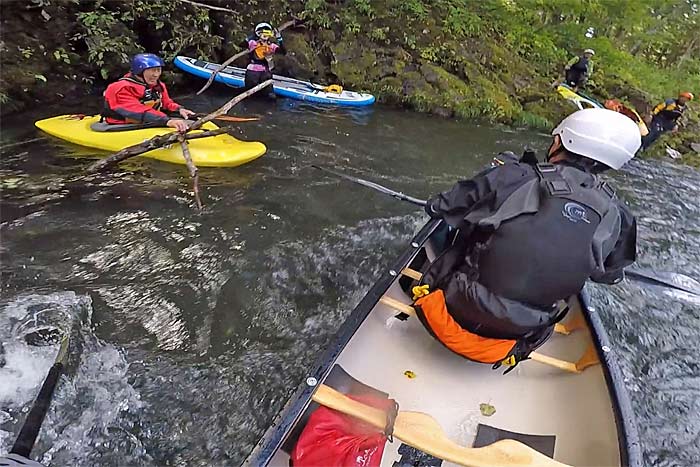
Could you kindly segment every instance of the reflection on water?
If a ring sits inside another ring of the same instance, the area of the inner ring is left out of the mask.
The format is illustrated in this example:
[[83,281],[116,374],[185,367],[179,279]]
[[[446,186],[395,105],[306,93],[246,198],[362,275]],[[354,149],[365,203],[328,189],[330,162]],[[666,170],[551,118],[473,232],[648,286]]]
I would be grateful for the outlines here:
[[[237,465],[245,456],[356,303],[426,218],[417,208],[327,176],[309,167],[314,163],[339,168],[424,198],[481,169],[499,150],[521,151],[526,144],[544,150],[548,139],[532,133],[455,122],[381,109],[350,110],[322,108],[280,99],[271,107],[248,101],[236,114],[262,116],[259,122],[242,124],[235,129],[242,139],[265,141],[269,151],[264,157],[236,169],[202,169],[200,183],[206,209],[200,214],[194,210],[186,168],[150,160],[132,160],[112,173],[84,176],[82,172],[96,153],[48,138],[3,150],[0,171],[3,180],[0,217],[3,304],[0,313],[0,439],[0,452],[7,449],[56,352],[49,329],[63,329],[62,316],[79,317],[80,364],[60,383],[34,455],[54,465]],[[700,325],[698,299],[656,286],[627,281],[615,287],[589,286],[618,350],[638,414],[648,465],[669,466],[692,465],[699,454],[700,372],[694,356]],[[639,216],[641,265],[700,277],[700,202],[700,174],[664,163],[635,162],[612,182]],[[33,117],[23,116],[14,122],[3,121],[3,144],[37,137],[37,133],[23,125]],[[32,345],[17,336],[29,328],[49,334],[43,346]],[[225,101],[210,95],[187,106],[204,111]],[[4,377],[21,367],[23,371],[11,380]]]

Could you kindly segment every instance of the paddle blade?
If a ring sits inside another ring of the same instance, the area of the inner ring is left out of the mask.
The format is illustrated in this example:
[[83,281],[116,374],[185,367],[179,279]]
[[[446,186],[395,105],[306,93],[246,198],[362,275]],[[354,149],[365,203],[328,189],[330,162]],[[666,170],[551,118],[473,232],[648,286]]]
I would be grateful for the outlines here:
[[246,117],[224,116],[220,116],[215,119],[217,120],[233,122],[247,122],[256,121],[260,120],[260,117]]
[[700,282],[688,276],[682,274],[669,272],[655,271],[638,267],[624,269],[627,277],[632,278],[659,285],[665,286],[686,292],[692,294],[700,296]]
[[[449,439],[435,419],[426,414],[417,412],[399,412],[394,423],[394,436],[409,445],[436,457],[465,466],[480,467],[500,466],[505,467],[568,467],[558,462],[515,440],[502,440],[482,448],[468,448],[460,446]],[[312,398],[315,402],[359,419],[383,431],[386,425],[386,415],[383,411],[351,399],[336,390],[325,385],[319,385]]]

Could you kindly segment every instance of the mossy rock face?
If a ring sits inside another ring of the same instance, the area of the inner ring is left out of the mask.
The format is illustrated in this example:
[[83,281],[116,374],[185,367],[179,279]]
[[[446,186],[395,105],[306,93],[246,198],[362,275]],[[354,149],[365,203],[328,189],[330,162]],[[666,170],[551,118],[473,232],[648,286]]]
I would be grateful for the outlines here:
[[304,80],[316,80],[321,76],[325,76],[325,67],[319,57],[319,51],[314,49],[307,39],[305,35],[298,33],[288,33],[283,35],[286,50],[287,48],[287,55],[283,56],[276,56],[275,60],[276,68],[274,72]]
[[333,61],[331,64],[331,71],[337,76],[341,83],[351,87],[362,88],[367,88],[369,83],[375,82],[374,79],[379,77],[377,66],[377,55],[375,50],[355,41],[353,37],[344,36],[337,44],[330,46],[333,56]]

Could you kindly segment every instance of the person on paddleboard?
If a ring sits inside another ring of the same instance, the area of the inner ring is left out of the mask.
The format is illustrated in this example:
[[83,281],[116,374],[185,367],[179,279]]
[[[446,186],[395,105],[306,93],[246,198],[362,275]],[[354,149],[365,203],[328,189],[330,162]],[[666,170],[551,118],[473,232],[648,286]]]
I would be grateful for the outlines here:
[[586,49],[582,55],[575,57],[568,62],[564,68],[565,76],[565,83],[571,87],[575,91],[584,86],[592,74],[593,70],[593,65],[591,60],[595,53],[593,49]]
[[[160,79],[164,62],[160,57],[154,54],[136,54],[132,59],[130,72],[117,81],[109,85],[104,93],[104,108],[101,115],[106,123],[114,125],[127,124],[158,124],[176,129],[181,132],[186,131],[188,126],[186,119],[196,114],[178,104],[170,98],[166,86]],[[163,111],[177,113],[183,118],[172,118]]]
[[[249,50],[249,63],[246,69],[245,76],[245,88],[250,89],[263,82],[272,78],[273,58],[274,54],[286,54],[286,50],[284,46],[283,39],[279,31],[275,29],[267,22],[263,22],[256,25],[254,30],[254,34],[246,38],[244,46]],[[268,92],[271,97],[275,97],[271,87]]]
[[634,156],[641,144],[639,128],[627,117],[611,110],[596,108],[577,111],[564,119],[552,132],[553,139],[547,155],[547,163],[519,159],[512,153],[501,153],[495,165],[469,180],[460,181],[450,190],[434,196],[426,204],[426,212],[433,218],[443,219],[451,228],[450,246],[424,272],[423,280],[426,290],[414,291],[418,315],[430,333],[452,350],[472,360],[514,366],[547,340],[556,324],[567,312],[556,303],[580,292],[587,279],[611,285],[624,278],[623,269],[636,259],[636,220],[608,184],[598,179],[596,174],[607,169],[619,169]]
[[687,103],[693,100],[694,95],[687,91],[680,92],[677,99],[667,99],[654,107],[647,121],[649,124],[649,133],[642,139],[642,149],[645,150],[662,135],[667,132],[676,132],[679,128],[679,122],[685,111]]

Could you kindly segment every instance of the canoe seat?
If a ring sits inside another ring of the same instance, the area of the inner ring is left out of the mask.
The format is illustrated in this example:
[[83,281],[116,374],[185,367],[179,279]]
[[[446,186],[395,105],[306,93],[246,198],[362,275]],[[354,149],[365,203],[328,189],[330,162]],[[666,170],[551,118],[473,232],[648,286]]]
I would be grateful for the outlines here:
[[553,458],[554,456],[555,442],[556,438],[555,435],[538,435],[524,434],[513,432],[482,424],[478,424],[477,433],[473,445],[474,448],[487,446],[501,440],[507,439],[511,439],[519,441],[547,456]]
[[[351,376],[339,365],[335,363],[328,376],[323,383],[344,394],[359,395],[369,395],[384,398],[388,398],[388,394],[384,392],[380,391],[362,383]],[[319,406],[316,402],[312,402],[303,414],[299,421],[284,442],[282,446],[283,451],[290,454],[297,442],[311,415]]]

